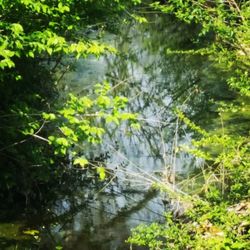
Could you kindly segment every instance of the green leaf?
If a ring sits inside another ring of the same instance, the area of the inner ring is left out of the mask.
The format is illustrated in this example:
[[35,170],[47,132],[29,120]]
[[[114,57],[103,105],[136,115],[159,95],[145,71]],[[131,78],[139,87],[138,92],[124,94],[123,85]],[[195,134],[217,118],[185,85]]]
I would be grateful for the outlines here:
[[62,13],[71,11],[70,10],[70,8],[69,7],[64,5],[60,2],[59,1],[58,8],[58,10]]
[[52,51],[53,52],[52,48],[47,48],[47,51],[49,55],[52,55]]
[[84,98],[80,98],[80,100],[81,104],[85,107],[83,108],[90,108],[93,104],[93,102],[90,98],[86,97],[82,97]]
[[99,96],[97,100],[97,104],[100,106],[106,107],[110,106],[111,102],[110,98],[106,96],[101,96],[103,95]]
[[103,167],[98,167],[97,170],[97,172],[99,175],[100,180],[103,181],[106,177],[105,168]]
[[144,17],[133,14],[131,15],[137,22],[142,23],[148,23],[147,19]]
[[23,32],[23,28],[22,25],[21,25],[18,23],[13,23],[11,27],[11,30],[16,34],[22,33]]
[[64,126],[65,127],[60,127],[60,129],[64,134],[65,136],[71,138],[72,140],[76,142],[77,140],[78,142],[78,138],[72,129],[68,127]]
[[112,123],[113,122],[118,125],[119,125],[119,119],[116,117],[112,115],[107,115],[106,118],[106,122],[108,123]]
[[54,142],[56,138],[54,137],[56,136],[50,136],[48,137],[49,143],[49,144],[53,144],[51,143]]
[[52,113],[43,113],[42,115],[45,120],[50,120],[51,121],[56,119],[56,115]]
[[67,147],[71,144],[69,142],[66,138],[62,137],[58,137],[60,138],[56,138],[55,142],[57,143],[55,144],[61,145]]
[[34,58],[34,52],[33,51],[29,51],[28,54],[29,57]]
[[81,158],[83,157],[79,158],[76,158],[73,163],[75,165],[80,165],[81,167],[85,167],[85,165],[87,165],[89,163],[87,159],[85,158]]

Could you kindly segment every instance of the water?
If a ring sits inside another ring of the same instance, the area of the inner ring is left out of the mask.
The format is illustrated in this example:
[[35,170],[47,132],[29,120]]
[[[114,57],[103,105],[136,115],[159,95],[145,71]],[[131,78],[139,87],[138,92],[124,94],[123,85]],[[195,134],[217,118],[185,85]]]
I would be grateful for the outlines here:
[[[184,143],[189,143],[193,134],[184,126],[177,123],[176,117],[173,111],[176,106],[182,109],[188,114],[204,119],[204,112],[209,113],[208,104],[208,95],[222,92],[206,88],[214,79],[216,72],[204,57],[189,55],[170,55],[166,53],[168,48],[176,49],[180,48],[185,49],[192,47],[191,39],[195,32],[191,32],[187,27],[165,17],[155,16],[149,16],[149,24],[130,24],[121,28],[122,32],[117,36],[108,34],[102,39],[118,48],[119,56],[108,55],[99,59],[93,58],[77,62],[75,71],[66,75],[61,83],[67,92],[73,92],[80,95],[84,94],[96,83],[104,79],[108,80],[114,88],[114,94],[124,95],[129,98],[128,112],[139,112],[142,126],[142,130],[135,133],[125,126],[120,129],[109,128],[109,135],[105,139],[102,147],[96,149],[95,154],[104,154],[108,152],[109,156],[105,163],[107,167],[116,171],[119,185],[115,186],[111,183],[98,194],[89,204],[87,213],[80,211],[73,219],[70,227],[67,231],[71,233],[71,238],[63,242],[67,249],[128,249],[128,245],[124,245],[124,240],[128,237],[130,228],[140,223],[148,223],[161,220],[165,208],[160,197],[155,193],[151,194],[150,186],[154,180],[153,176],[159,178],[157,174],[174,167],[179,176],[186,176],[203,162],[183,153],[178,154],[173,160],[173,144],[176,139],[178,145]],[[84,233],[88,223],[92,226]],[[210,77],[211,69],[214,75]]]
[[[106,34],[102,40],[116,47],[119,51],[119,55],[109,55],[98,58],[81,59],[75,63],[75,70],[65,74],[58,84],[63,98],[69,92],[84,96],[95,83],[108,80],[114,88],[114,94],[125,95],[129,100],[127,111],[139,113],[142,130],[134,132],[124,124],[120,129],[112,127],[107,128],[109,132],[105,137],[102,145],[89,150],[86,154],[92,158],[100,159],[110,171],[115,173],[117,177],[96,185],[91,175],[87,182],[86,172],[77,171],[80,185],[75,185],[67,179],[62,185],[69,185],[72,191],[70,195],[61,194],[47,207],[30,216],[23,221],[13,224],[17,235],[23,233],[23,228],[36,229],[40,231],[39,235],[25,237],[26,243],[20,243],[21,238],[13,238],[9,247],[19,244],[24,249],[53,249],[57,248],[81,250],[92,249],[129,249],[129,245],[123,242],[128,238],[131,228],[141,223],[147,223],[164,220],[163,213],[167,209],[162,201],[163,195],[152,190],[152,183],[163,178],[162,173],[168,171],[174,171],[179,179],[184,179],[203,164],[202,160],[196,159],[185,153],[174,153],[174,147],[183,144],[188,144],[195,135],[176,119],[175,108],[179,108],[198,123],[206,125],[217,116],[215,104],[211,105],[210,98],[218,100],[227,98],[229,94],[225,86],[224,76],[204,57],[197,55],[167,53],[168,49],[187,49],[196,48],[202,45],[193,40],[198,28],[185,26],[166,16],[148,15],[149,24],[130,23],[122,26],[119,34]],[[9,224],[6,228],[13,228]]]

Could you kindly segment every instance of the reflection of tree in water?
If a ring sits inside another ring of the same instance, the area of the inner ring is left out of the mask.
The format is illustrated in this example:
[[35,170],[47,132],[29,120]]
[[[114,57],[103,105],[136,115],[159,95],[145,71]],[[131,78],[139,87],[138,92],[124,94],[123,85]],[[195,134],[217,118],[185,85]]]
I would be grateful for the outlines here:
[[[128,236],[132,224],[136,225],[143,222],[146,223],[152,222],[155,218],[163,218],[162,215],[163,210],[157,211],[151,209],[148,205],[149,202],[156,204],[160,208],[163,204],[158,204],[158,200],[154,200],[156,196],[156,192],[151,189],[145,192],[136,190],[126,193],[116,190],[112,190],[110,189],[100,193],[96,190],[97,195],[93,199],[89,199],[83,196],[77,196],[72,200],[65,199],[58,201],[55,209],[48,210],[42,217],[40,213],[39,221],[33,222],[37,227],[37,223],[43,226],[42,232],[42,237],[39,249],[51,249],[61,242],[66,249],[118,249],[127,249],[127,246],[122,248],[124,241]],[[123,202],[118,200],[122,198]],[[144,217],[147,213],[147,219]],[[85,189],[86,193],[89,191]]]
[[[167,164],[173,164],[173,148],[176,144],[190,139],[190,134],[176,120],[173,109],[180,106],[188,116],[197,120],[209,114],[208,105],[208,99],[217,93],[217,99],[223,96],[219,90],[221,84],[218,84],[218,89],[208,89],[217,76],[217,82],[222,82],[223,78],[218,76],[209,61],[198,55],[182,54],[167,54],[166,49],[189,49],[200,46],[192,42],[195,32],[183,25],[165,17],[154,16],[150,18],[150,24],[137,24],[133,26],[124,26],[120,35],[115,42],[120,55],[106,58],[106,62],[108,66],[107,77],[114,86],[114,94],[124,95],[129,98],[128,111],[139,113],[142,125],[142,130],[135,132],[124,126],[122,132],[110,126],[109,137],[104,141],[103,150],[111,155],[101,163],[110,168],[111,178],[97,188],[96,182],[91,183],[91,179],[82,179],[83,186],[76,182],[71,188],[73,196],[61,196],[56,204],[51,205],[50,213],[49,211],[39,223],[45,225],[45,235],[43,243],[45,248],[50,244],[62,241],[68,249],[87,249],[117,249],[111,245],[119,246],[127,236],[129,228],[133,226],[132,220],[139,222],[162,217],[156,212],[163,210],[162,203],[150,189],[150,184],[156,180],[153,174],[161,172]],[[175,160],[181,169],[195,165],[194,159],[185,154],[179,154]],[[101,149],[96,148],[97,156]],[[69,182],[65,181],[63,185],[68,186]],[[82,178],[86,173],[81,174],[77,173]],[[114,182],[115,178],[119,185]]]
[[[154,156],[160,158],[163,154],[163,145],[170,154],[172,149],[171,146],[176,128],[176,117],[172,111],[177,107],[182,108],[186,115],[190,117],[195,121],[203,120],[212,115],[208,108],[210,98],[220,99],[225,93],[223,90],[223,76],[218,72],[216,73],[212,65],[205,56],[186,54],[168,54],[167,49],[192,49],[201,46],[193,41],[195,37],[198,27],[193,27],[191,32],[190,28],[180,23],[177,23],[167,17],[152,16],[149,20],[149,24],[133,25],[125,25],[122,30],[116,41],[116,46],[119,52],[119,56],[111,57],[107,57],[108,71],[107,76],[114,86],[114,94],[120,93],[129,98],[129,111],[139,113],[142,125],[142,129],[134,135],[127,141],[122,134],[120,141],[122,145],[121,147],[130,149],[133,143],[137,145],[136,150],[138,155]],[[187,140],[184,129],[184,127],[178,127],[178,136],[180,141]],[[217,87],[210,88],[216,79],[218,83]],[[125,152],[127,156],[130,152]]]

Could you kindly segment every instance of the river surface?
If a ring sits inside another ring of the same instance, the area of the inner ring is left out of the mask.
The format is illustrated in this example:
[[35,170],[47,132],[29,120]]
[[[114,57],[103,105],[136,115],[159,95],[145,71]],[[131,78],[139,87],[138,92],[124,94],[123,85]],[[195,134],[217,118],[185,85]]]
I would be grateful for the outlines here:
[[[20,240],[30,242],[27,238],[32,237],[33,243],[23,243],[21,249],[46,249],[103,250],[127,249],[131,247],[124,242],[128,237],[132,228],[141,223],[147,223],[164,220],[163,214],[172,204],[166,204],[164,194],[152,190],[152,183],[158,180],[164,181],[168,177],[168,173],[174,173],[176,179],[184,180],[202,166],[203,161],[195,158],[183,152],[176,152],[176,148],[182,144],[189,144],[196,135],[177,119],[174,111],[177,107],[199,124],[211,128],[213,123],[217,116],[215,100],[230,99],[230,94],[227,90],[223,76],[205,56],[187,54],[170,53],[169,49],[175,50],[180,49],[184,50],[202,47],[202,43],[194,40],[198,27],[186,26],[169,17],[156,14],[147,15],[148,23],[142,24],[132,22],[122,25],[118,34],[105,33],[100,40],[117,48],[118,55],[108,55],[98,58],[92,57],[85,59],[81,59],[74,63],[74,69],[63,75],[58,84],[62,98],[68,93],[72,92],[80,96],[88,93],[96,83],[106,80],[112,85],[114,94],[123,95],[129,99],[127,111],[139,113],[139,118],[141,125],[141,130],[136,131],[124,125],[120,128],[110,126],[102,144],[89,150],[86,154],[89,158],[99,159],[116,176],[108,181],[94,185],[95,183],[76,187],[72,185],[72,195],[58,195],[58,199],[45,212],[28,217],[26,224],[31,229],[41,232],[32,236],[26,236]],[[17,235],[20,231],[23,222],[12,224],[1,225],[1,238],[5,230]],[[1,243],[4,249],[20,249],[11,248],[11,244]],[[95,37],[99,32],[92,30],[90,36]],[[79,178],[87,173],[78,172]],[[65,59],[65,63],[72,63],[71,59]],[[11,239],[18,242],[18,238]],[[66,182],[62,185],[71,185]],[[132,249],[143,249],[134,247]]]

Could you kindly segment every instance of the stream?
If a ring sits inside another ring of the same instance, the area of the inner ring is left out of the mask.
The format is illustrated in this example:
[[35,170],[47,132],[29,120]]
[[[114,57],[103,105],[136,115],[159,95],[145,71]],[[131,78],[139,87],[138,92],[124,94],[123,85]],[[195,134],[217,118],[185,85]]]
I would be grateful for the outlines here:
[[[190,54],[170,53],[169,49],[175,50],[180,49],[184,50],[202,47],[202,42],[193,40],[199,28],[187,26],[170,17],[157,14],[148,14],[148,23],[141,23],[130,22],[121,26],[118,34],[105,33],[102,37],[102,41],[117,48],[119,54],[101,56],[100,58],[90,57],[86,59],[80,59],[74,63],[74,69],[63,75],[58,84],[60,91],[60,98],[71,92],[79,96],[85,95],[91,91],[96,83],[106,80],[112,85],[114,94],[123,95],[129,99],[126,111],[138,113],[141,126],[140,130],[133,130],[125,125],[120,127],[110,126],[102,144],[93,148],[86,153],[86,157],[102,161],[111,173],[115,173],[115,177],[97,185],[90,181],[88,185],[77,186],[66,181],[61,185],[72,185],[72,195],[59,195],[52,205],[41,213],[27,217],[26,225],[39,231],[39,236],[26,236],[22,238],[14,237],[8,242],[0,241],[0,249],[20,249],[13,247],[20,241],[23,249],[107,250],[130,249],[130,245],[124,242],[130,234],[130,230],[138,224],[164,220],[164,212],[172,206],[171,202],[166,202],[165,195],[152,189],[152,184],[157,180],[164,181],[170,171],[174,172],[176,179],[184,180],[194,173],[198,171],[203,164],[203,160],[195,158],[184,152],[176,152],[175,148],[183,144],[189,145],[196,135],[177,119],[174,112],[176,108],[180,109],[198,124],[210,129],[214,126],[217,116],[215,100],[230,100],[230,93],[227,89],[225,82],[225,76],[204,56]],[[1,239],[8,230],[13,234],[19,235],[23,222],[11,224],[1,224],[0,229]],[[79,178],[84,180],[86,172],[77,171]],[[88,36],[97,37],[97,32],[92,30]],[[72,59],[65,59],[65,63],[72,63]]]

